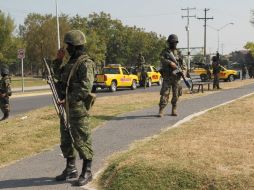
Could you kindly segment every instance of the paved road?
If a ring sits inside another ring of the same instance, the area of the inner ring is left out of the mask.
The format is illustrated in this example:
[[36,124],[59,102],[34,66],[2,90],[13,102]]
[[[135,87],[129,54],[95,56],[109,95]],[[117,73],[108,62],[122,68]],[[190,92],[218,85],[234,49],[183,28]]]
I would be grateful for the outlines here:
[[[11,104],[11,116],[14,116],[18,114],[25,113],[25,112],[40,108],[45,106],[52,105],[52,96],[50,95],[35,95],[37,96],[21,97],[12,98],[10,102]],[[105,90],[98,91],[96,94],[97,94],[97,97],[108,96],[114,96],[133,93],[148,92],[154,92],[158,91],[159,93],[160,87],[155,85],[150,88],[145,89],[141,88],[137,88],[139,89],[132,91],[134,90],[124,89],[120,89],[116,92],[112,93]],[[2,113],[0,113],[0,117],[2,117]]]
[[[180,116],[176,117],[166,116],[162,119],[156,117],[158,110],[158,106],[147,109],[117,116],[103,126],[93,131],[93,143],[95,154],[93,165],[93,171],[96,172],[102,167],[107,157],[113,153],[119,151],[126,150],[133,141],[140,140],[153,135],[160,133],[161,130],[171,126],[188,115],[201,111],[228,101],[233,100],[247,94],[254,92],[254,84],[253,84],[239,88],[221,91],[217,93],[197,98],[181,101],[179,107],[179,112]],[[56,183],[54,180],[54,176],[60,173],[64,166],[65,165],[64,160],[60,155],[60,150],[56,146],[53,150],[44,152],[32,157],[24,159],[6,167],[0,169],[0,189],[31,190],[43,189],[47,190],[80,189],[82,188],[72,187],[73,181],[61,183]],[[81,163],[79,160],[78,165],[81,169]],[[167,111],[170,112],[170,106]]]

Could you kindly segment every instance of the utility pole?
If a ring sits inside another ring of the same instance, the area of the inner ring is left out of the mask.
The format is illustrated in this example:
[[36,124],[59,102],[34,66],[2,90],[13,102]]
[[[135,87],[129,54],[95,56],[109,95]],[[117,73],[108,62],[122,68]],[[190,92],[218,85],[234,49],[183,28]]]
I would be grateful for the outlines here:
[[197,8],[190,8],[188,7],[180,10],[187,11],[187,15],[186,16],[182,16],[182,18],[187,18],[187,23],[186,27],[187,35],[187,50],[188,48],[187,57],[188,59],[187,68],[188,73],[190,70],[190,40],[189,36],[190,38],[189,33],[190,28],[189,25],[189,20],[191,17],[195,17],[196,19],[196,15],[191,15],[190,17],[190,10],[194,10]]
[[207,20],[211,20],[214,18],[212,17],[207,17],[207,11],[211,10],[206,8],[204,10],[205,13],[205,17],[203,18],[198,17],[198,19],[204,20],[204,55],[205,63],[207,63],[206,56],[206,32],[207,24]]
[[55,0],[56,6],[56,14],[57,28],[57,38],[58,42],[57,40],[58,44],[58,49],[60,49],[60,34],[59,23],[58,10],[58,5],[57,0]]

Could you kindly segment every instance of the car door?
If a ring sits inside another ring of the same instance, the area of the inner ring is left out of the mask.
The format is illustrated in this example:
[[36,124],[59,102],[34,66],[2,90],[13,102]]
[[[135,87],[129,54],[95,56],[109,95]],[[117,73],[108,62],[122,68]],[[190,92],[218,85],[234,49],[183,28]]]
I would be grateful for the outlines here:
[[124,68],[122,68],[122,75],[120,80],[121,82],[121,86],[127,87],[125,86],[131,86],[132,80],[130,75],[128,71]]
[[152,82],[158,82],[160,78],[160,74],[159,73],[155,68],[156,67],[152,67]]

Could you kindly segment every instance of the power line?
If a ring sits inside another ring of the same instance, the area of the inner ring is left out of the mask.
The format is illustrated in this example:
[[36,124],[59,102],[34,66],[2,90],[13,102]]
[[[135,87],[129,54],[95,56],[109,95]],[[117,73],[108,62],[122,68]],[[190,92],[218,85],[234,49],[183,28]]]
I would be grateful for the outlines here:
[[182,18],[187,18],[187,23],[186,27],[187,35],[187,47],[188,51],[187,54],[188,58],[187,69],[189,72],[190,68],[190,49],[189,51],[190,47],[190,43],[189,36],[190,38],[189,33],[189,21],[191,17],[195,17],[196,19],[196,15],[190,15],[190,10],[194,10],[197,8],[190,8],[188,7],[180,10],[187,11],[187,16],[182,16]]
[[211,10],[206,8],[204,9],[205,15],[206,16],[202,18],[198,17],[198,19],[203,20],[204,20],[204,53],[205,63],[207,63],[206,56],[206,32],[207,24],[207,20],[211,20],[215,18],[211,17],[207,17],[207,11]]

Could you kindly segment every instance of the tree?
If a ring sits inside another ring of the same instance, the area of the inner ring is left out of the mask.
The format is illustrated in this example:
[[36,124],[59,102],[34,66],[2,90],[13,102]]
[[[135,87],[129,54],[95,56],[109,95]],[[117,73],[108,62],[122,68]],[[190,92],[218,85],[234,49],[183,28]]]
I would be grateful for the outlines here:
[[[40,74],[42,71],[42,58],[45,57],[51,59],[55,58],[56,52],[58,48],[57,45],[57,37],[56,18],[51,15],[42,15],[34,13],[29,14],[25,20],[24,26],[21,26],[22,31],[20,33],[25,41],[26,43],[26,51],[27,63],[31,69],[31,72],[36,71],[37,74]],[[70,25],[68,21],[68,16],[62,14],[59,18],[60,31],[60,35],[61,45],[63,42],[64,34],[70,29]]]
[[14,21],[9,14],[7,16],[2,12],[0,10],[0,61],[6,63],[4,64],[9,64],[15,60],[17,52],[17,47],[20,46],[21,42],[19,39],[20,38],[16,38],[13,36],[13,32],[15,28]]

